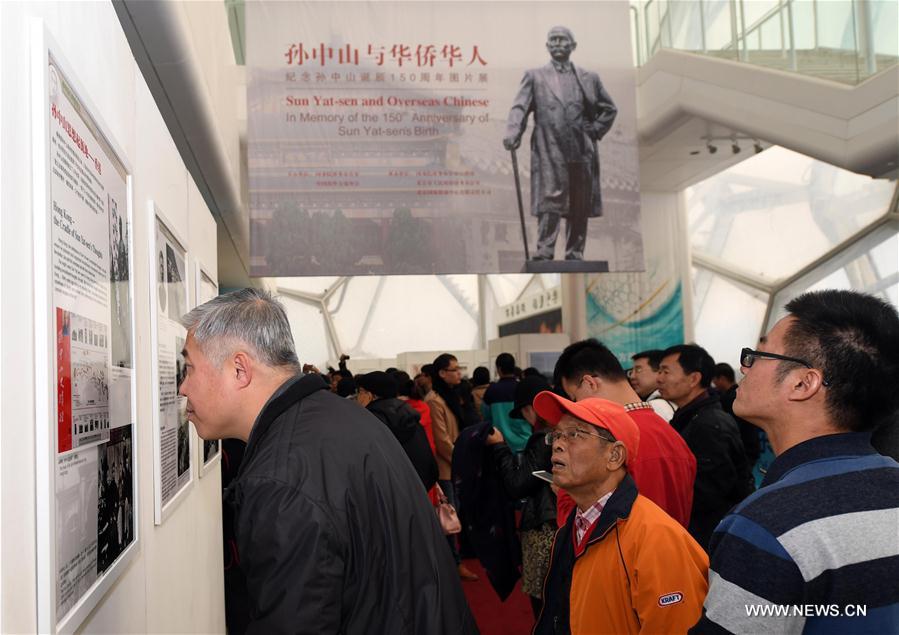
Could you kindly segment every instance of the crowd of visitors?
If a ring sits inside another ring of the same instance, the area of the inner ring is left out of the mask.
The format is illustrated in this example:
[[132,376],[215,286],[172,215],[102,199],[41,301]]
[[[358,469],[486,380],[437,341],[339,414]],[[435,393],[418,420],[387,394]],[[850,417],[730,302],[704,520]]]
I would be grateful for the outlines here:
[[[188,372],[181,389],[203,437],[231,436],[247,441],[245,456],[226,493],[236,534],[227,549],[246,574],[241,597],[249,630],[260,632],[477,633],[460,586],[479,577],[462,563],[461,553],[474,551],[501,599],[508,593],[509,567],[534,609],[534,633],[899,632],[899,568],[899,463],[871,447],[871,432],[894,425],[899,402],[899,318],[894,308],[870,296],[848,291],[809,292],[786,305],[786,316],[740,358],[743,381],[696,343],[636,353],[627,369],[604,343],[594,339],[573,343],[561,353],[552,378],[518,368],[512,354],[500,353],[493,368],[463,369],[454,355],[442,353],[413,377],[398,368],[352,376],[344,363],[324,374],[309,366],[300,374],[291,343],[281,340],[275,356],[264,337],[287,324],[277,302],[262,292],[223,295],[186,316]],[[248,315],[248,304],[273,327],[223,356],[215,337],[242,342],[251,329],[222,334],[222,327]],[[446,534],[434,509],[444,500],[462,511],[462,532]],[[775,455],[757,492],[752,472],[764,443]]]

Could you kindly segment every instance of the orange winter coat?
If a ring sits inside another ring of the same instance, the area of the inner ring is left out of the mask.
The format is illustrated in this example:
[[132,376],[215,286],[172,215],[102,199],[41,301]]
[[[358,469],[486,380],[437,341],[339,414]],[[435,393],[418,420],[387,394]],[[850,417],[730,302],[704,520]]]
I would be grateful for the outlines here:
[[699,620],[708,587],[708,556],[681,525],[650,500],[639,494],[631,477],[627,476],[611,496],[598,520],[588,532],[580,545],[575,545],[574,513],[557,532],[543,594],[545,605],[533,632],[537,635],[563,633],[578,635],[657,633],[671,634],[684,633]]

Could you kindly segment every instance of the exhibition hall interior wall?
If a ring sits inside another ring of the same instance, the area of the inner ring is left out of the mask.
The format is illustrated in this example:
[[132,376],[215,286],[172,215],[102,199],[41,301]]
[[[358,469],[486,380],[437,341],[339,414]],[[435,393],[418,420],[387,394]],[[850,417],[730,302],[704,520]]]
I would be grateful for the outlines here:
[[51,422],[35,422],[35,339],[34,238],[32,225],[36,211],[32,195],[32,117],[37,116],[29,95],[32,87],[30,30],[34,20],[40,20],[87,98],[131,167],[133,313],[135,334],[133,367],[136,377],[135,495],[138,502],[137,552],[96,607],[77,628],[86,632],[224,632],[221,555],[221,483],[218,469],[198,478],[194,464],[191,485],[161,526],[154,523],[153,385],[151,381],[151,283],[156,278],[149,265],[151,239],[149,201],[167,218],[172,230],[186,243],[188,271],[193,272],[196,262],[213,275],[217,272],[216,223],[189,174],[137,66],[111,2],[2,3],[0,10],[0,77],[0,125],[3,157],[0,184],[2,199],[2,423],[0,430],[0,574],[0,632],[37,632],[38,597],[48,589],[37,587],[37,557],[40,524],[53,500],[36,500],[36,426]]

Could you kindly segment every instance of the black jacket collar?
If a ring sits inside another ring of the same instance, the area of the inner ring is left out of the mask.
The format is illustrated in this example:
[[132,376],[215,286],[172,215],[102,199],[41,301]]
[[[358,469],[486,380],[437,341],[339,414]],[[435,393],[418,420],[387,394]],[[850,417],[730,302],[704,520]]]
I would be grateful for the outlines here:
[[784,477],[788,472],[801,465],[815,460],[839,456],[850,456],[869,455],[878,453],[870,444],[871,432],[859,432],[857,433],[840,433],[816,437],[795,445],[778,456],[770,466],[767,474],[762,483],[762,487],[772,484]]
[[242,466],[248,464],[260,440],[267,433],[274,421],[290,407],[316,391],[326,389],[327,385],[319,374],[308,374],[295,376],[289,379],[277,390],[263,407],[254,424],[251,431],[242,463]]
[[683,430],[690,421],[702,410],[709,407],[721,410],[719,395],[712,395],[706,390],[690,402],[681,407],[676,410],[672,419],[671,424],[679,432]]

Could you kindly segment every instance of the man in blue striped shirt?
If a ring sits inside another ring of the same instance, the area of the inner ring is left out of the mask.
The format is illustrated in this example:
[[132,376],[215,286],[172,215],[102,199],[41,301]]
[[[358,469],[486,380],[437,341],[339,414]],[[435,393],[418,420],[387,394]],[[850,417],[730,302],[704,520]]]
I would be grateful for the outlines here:
[[855,292],[833,290],[803,294],[786,305],[787,313],[760,342],[759,350],[744,349],[740,359],[745,378],[738,389],[733,412],[765,430],[777,456],[759,490],[732,509],[716,529],[710,543],[711,563],[708,592],[702,618],[690,633],[899,633],[899,463],[877,454],[870,444],[870,430],[899,406],[899,316],[894,308],[878,299]]

